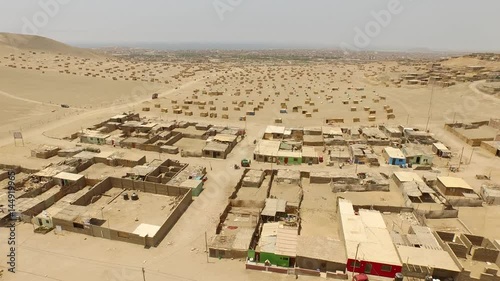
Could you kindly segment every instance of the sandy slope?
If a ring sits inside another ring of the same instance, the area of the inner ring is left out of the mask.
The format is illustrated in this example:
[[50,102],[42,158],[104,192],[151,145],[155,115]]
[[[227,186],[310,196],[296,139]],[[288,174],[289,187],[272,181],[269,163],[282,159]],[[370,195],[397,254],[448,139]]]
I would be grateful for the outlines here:
[[97,58],[102,56],[89,50],[73,47],[51,39],[34,35],[24,35],[8,33],[0,33],[0,56],[14,52],[25,51],[31,51],[46,52],[55,54],[62,53],[62,54],[83,57]]

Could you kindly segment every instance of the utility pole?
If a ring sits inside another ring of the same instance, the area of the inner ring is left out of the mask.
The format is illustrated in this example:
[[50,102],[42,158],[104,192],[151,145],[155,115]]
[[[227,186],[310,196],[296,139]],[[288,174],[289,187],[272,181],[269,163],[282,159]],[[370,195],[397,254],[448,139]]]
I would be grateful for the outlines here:
[[469,164],[470,166],[471,162],[473,156],[474,150],[476,148],[472,147],[471,154],[469,160]]
[[142,269],[143,281],[146,281],[145,272],[145,270],[143,266]]
[[209,262],[209,253],[208,249],[207,236],[207,232],[205,232],[205,240],[206,254],[207,252],[206,258],[208,264]]
[[427,132],[429,124],[431,116],[432,106],[433,97],[434,91],[434,82],[433,80],[432,87],[430,100],[428,114],[428,118],[426,126],[426,129],[425,129]]
[[358,252],[360,244],[359,242],[356,249],[356,250],[354,262],[353,269],[352,278],[350,279],[354,278],[354,275],[356,271],[357,260]]
[[460,168],[462,160],[464,150],[465,146],[464,148],[463,146],[462,151],[460,155],[460,158],[458,166],[457,171],[460,171]]

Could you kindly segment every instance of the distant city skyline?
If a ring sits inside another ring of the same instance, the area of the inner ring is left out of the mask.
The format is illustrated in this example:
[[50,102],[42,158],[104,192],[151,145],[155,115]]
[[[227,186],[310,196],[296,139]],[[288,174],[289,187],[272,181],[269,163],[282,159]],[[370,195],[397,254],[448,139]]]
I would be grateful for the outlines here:
[[35,34],[73,45],[96,46],[124,46],[142,47],[149,45],[177,46],[181,48],[220,48],[224,46],[229,49],[306,48],[341,48],[345,49],[407,51],[415,49],[441,51],[500,51],[500,39],[497,35],[500,19],[496,14],[500,9],[500,0],[484,0],[480,2],[465,0],[443,0],[439,1],[423,0],[360,0],[356,1],[326,0],[307,1],[303,0],[149,0],[145,1],[123,0],[27,0],[2,2],[0,13],[0,32]]

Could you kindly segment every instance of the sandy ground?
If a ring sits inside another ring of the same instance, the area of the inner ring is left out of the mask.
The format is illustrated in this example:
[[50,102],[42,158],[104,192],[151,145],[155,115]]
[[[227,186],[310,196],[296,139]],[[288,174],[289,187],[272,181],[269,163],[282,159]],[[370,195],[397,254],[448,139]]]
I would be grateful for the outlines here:
[[[30,224],[21,224],[17,228],[18,253],[18,274],[4,276],[4,280],[141,280],[143,266],[148,280],[294,280],[296,276],[289,276],[247,271],[240,260],[206,260],[204,235],[213,236],[220,214],[243,171],[231,168],[243,158],[250,158],[254,149],[253,140],[260,138],[266,126],[281,118],[284,126],[320,126],[329,118],[344,118],[345,125],[352,125],[355,117],[362,121],[356,125],[388,123],[415,126],[425,129],[427,124],[436,137],[451,147],[456,162],[463,148],[463,162],[461,171],[450,175],[462,177],[478,191],[481,181],[475,179],[475,174],[491,174],[492,181],[500,182],[500,158],[496,158],[480,148],[473,149],[443,129],[444,122],[486,120],[493,117],[500,118],[500,100],[482,93],[471,85],[463,83],[447,88],[417,86],[387,87],[366,78],[365,71],[355,64],[330,64],[316,63],[284,66],[211,64],[132,63],[112,58],[77,56],[78,52],[67,55],[32,53],[26,51],[1,47],[0,52],[0,97],[2,101],[0,132],[0,162],[38,169],[58,159],[41,160],[30,157],[30,149],[42,144],[47,144],[71,147],[77,143],[61,139],[116,114],[128,111],[140,111],[142,107],[149,106],[152,111],[139,113],[145,116],[165,120],[186,120],[223,125],[238,125],[247,129],[248,136],[229,156],[226,161],[195,158],[181,158],[179,154],[167,156],[186,163],[206,165],[209,174],[205,189],[189,208],[158,248],[144,249],[139,246],[66,232],[56,235],[52,232],[45,235],[34,234]],[[338,220],[335,215],[335,199],[328,185],[305,185],[302,209],[303,235],[325,235],[338,239]],[[476,233],[496,239],[499,226],[493,216],[499,209],[495,207],[460,208],[460,220]],[[401,73],[413,71],[413,67],[399,65],[395,62],[379,63],[370,63],[371,71],[389,73],[384,67],[392,68]],[[173,106],[182,106],[187,99],[206,102],[204,110],[193,104],[188,105],[194,116],[173,114]],[[23,131],[25,146],[15,146],[12,137],[12,130]],[[304,165],[286,168],[309,170],[337,170],[323,165],[313,166]],[[145,155],[148,160],[168,157],[157,153],[132,150],[122,150]],[[391,106],[397,118],[387,120],[384,105]],[[375,110],[376,122],[368,122],[368,112],[364,110],[365,106]],[[246,122],[238,120],[247,111],[256,109],[255,116],[247,116]],[[271,164],[252,163],[253,168],[271,168]],[[200,117],[200,112],[217,113],[215,118]],[[300,105],[311,117],[291,109]],[[160,92],[159,100],[151,101],[152,92]],[[0,241],[6,241],[7,231],[0,231]],[[161,113],[155,102],[168,109],[168,113]],[[221,96],[210,96],[208,92],[223,91]],[[7,252],[7,243],[1,243],[0,252]],[[442,162],[440,169],[443,175],[449,174]],[[398,168],[383,166],[379,169],[390,171]],[[70,109],[61,108],[60,103],[69,103]],[[6,258],[2,253],[0,263],[4,267]],[[437,227],[448,224],[434,220]],[[280,113],[280,108],[287,106],[287,113]],[[460,226],[460,221],[456,220],[449,225]],[[356,166],[345,166],[345,170],[354,170]],[[363,92],[348,88],[364,87]],[[223,119],[222,114],[227,114],[229,119]],[[301,281],[313,278],[300,277]]]

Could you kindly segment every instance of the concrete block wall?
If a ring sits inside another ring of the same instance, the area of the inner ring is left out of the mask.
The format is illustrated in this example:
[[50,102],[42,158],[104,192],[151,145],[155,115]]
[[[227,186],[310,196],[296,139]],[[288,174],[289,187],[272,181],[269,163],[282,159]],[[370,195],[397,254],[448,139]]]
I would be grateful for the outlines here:
[[464,234],[460,234],[457,239],[460,239],[461,243],[468,248],[467,249],[468,254],[471,254],[471,249],[473,248],[473,244]]
[[316,270],[307,269],[301,268],[296,267],[294,270],[297,275],[301,275],[310,276],[320,277],[321,273]]
[[440,238],[444,241],[449,242],[453,241],[455,234],[453,233],[446,232],[436,231],[436,233],[439,237]]
[[172,145],[176,143],[178,141],[183,137],[182,133],[177,132],[173,132],[172,135],[172,137],[165,142],[165,145]]
[[467,237],[467,238],[472,244],[472,245],[480,247],[483,246],[483,242],[485,238],[481,236],[474,235],[468,234],[464,234],[463,236]]
[[448,242],[448,244],[451,249],[456,256],[460,258],[466,258],[468,253],[468,250],[466,246],[462,244],[452,243],[453,242]]
[[472,251],[472,258],[473,260],[487,262],[494,263],[496,262],[499,255],[499,251],[494,249],[480,248],[474,248]]
[[156,234],[153,238],[153,245],[147,245],[150,246],[157,246],[164,238],[173,227],[190,205],[192,201],[192,196],[190,192],[186,192],[183,197],[174,210],[169,216],[165,222],[160,228]]
[[90,189],[87,193],[83,194],[80,198],[76,199],[73,203],[75,205],[83,206],[87,206],[91,201],[94,196],[98,196],[101,195],[112,188],[111,180],[110,178],[106,178],[106,179],[100,182]]
[[161,151],[161,147],[156,145],[150,144],[139,144],[135,147],[138,149],[146,151],[150,151],[159,152]]
[[425,217],[429,219],[449,218],[458,218],[458,215],[459,211],[455,209],[456,210],[436,210],[424,211],[425,213]]
[[345,273],[330,272],[326,272],[326,277],[329,278],[333,279],[346,280],[348,279],[348,275]]

